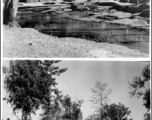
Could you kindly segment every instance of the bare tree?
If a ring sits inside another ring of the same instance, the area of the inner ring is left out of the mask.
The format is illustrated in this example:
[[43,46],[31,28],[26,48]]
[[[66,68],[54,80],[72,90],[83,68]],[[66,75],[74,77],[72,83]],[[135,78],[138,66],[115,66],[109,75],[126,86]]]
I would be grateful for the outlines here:
[[96,87],[91,89],[93,93],[93,96],[91,100],[90,101],[94,104],[95,110],[96,108],[98,115],[99,113],[99,120],[103,115],[104,111],[103,106],[107,103],[109,103],[110,99],[109,101],[108,96],[112,91],[110,87],[108,90],[107,86],[108,87],[107,83],[103,83],[103,85],[100,81],[96,81],[95,86]]
[[109,102],[111,100],[108,99],[108,95],[113,91],[111,89],[107,89],[108,86],[107,83],[103,83],[103,85],[100,81],[96,81],[95,86],[96,87],[91,89],[93,93],[93,96],[91,102],[92,100],[92,104],[93,103],[99,107],[100,107],[104,104]]

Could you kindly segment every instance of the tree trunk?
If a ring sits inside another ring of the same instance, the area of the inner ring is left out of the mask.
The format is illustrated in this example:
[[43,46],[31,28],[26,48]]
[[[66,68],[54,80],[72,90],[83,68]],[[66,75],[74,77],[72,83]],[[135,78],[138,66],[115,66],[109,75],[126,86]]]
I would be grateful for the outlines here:
[[22,112],[22,115],[21,120],[32,120],[32,119],[30,114],[25,112]]
[[4,4],[3,13],[3,24],[8,25],[11,27],[20,27],[16,21],[16,17],[18,8],[18,0],[5,0]]

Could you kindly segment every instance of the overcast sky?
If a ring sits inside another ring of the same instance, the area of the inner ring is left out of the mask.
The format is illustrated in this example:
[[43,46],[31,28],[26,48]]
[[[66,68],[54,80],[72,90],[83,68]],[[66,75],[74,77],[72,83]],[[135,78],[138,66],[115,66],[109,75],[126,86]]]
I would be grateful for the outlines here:
[[[149,63],[145,62],[114,62],[108,61],[110,62],[98,61],[63,61],[58,64],[61,68],[66,67],[68,68],[68,70],[56,79],[58,83],[58,87],[62,92],[63,96],[69,94],[72,98],[72,100],[75,100],[76,98],[83,99],[84,103],[82,105],[83,118],[85,118],[94,113],[94,109],[92,108],[93,104],[89,101],[91,98],[92,94],[91,90],[95,85],[95,81],[101,81],[101,83],[107,83],[110,89],[111,88],[113,92],[109,95],[110,103],[116,103],[120,102],[125,105],[125,106],[130,108],[131,112],[132,112],[130,117],[134,120],[143,120],[143,116],[146,111],[145,107],[143,106],[143,102],[142,98],[138,99],[134,98],[130,98],[130,95],[128,94],[129,90],[129,86],[128,81],[133,81],[134,76],[140,76],[143,68],[145,68],[143,67]],[[6,120],[7,118],[11,118],[11,120],[15,120],[16,118],[17,117],[12,115],[12,110],[8,104],[4,101],[3,102],[3,119]],[[33,120],[35,120],[40,117],[39,116],[40,111],[38,111],[36,115],[32,115]],[[6,61],[2,64],[6,66],[8,65],[8,61]],[[3,96],[7,95],[6,94],[4,90],[3,91]]]

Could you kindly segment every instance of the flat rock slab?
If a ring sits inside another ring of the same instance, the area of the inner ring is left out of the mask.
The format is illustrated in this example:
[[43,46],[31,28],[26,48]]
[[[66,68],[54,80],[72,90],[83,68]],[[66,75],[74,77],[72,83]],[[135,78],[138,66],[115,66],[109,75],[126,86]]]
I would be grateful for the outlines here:
[[44,2],[35,2],[33,3],[19,3],[19,7],[29,7],[42,6],[47,6],[42,3]]
[[133,15],[130,13],[126,13],[119,11],[115,11],[117,12],[107,13],[103,13],[102,16],[107,16],[116,17],[120,19],[121,18],[129,18]]
[[64,9],[64,11],[69,12],[73,11],[71,10],[73,9]]
[[109,22],[111,23],[115,23],[127,25],[134,27],[136,27],[140,26],[141,28],[141,26],[146,27],[150,25],[144,20],[140,20],[136,18],[134,19],[124,18],[126,19],[119,19],[111,21]]
[[124,6],[129,6],[134,4],[128,3],[123,3],[116,1],[102,1],[100,2],[95,2],[95,4],[102,6],[117,6],[115,5]]

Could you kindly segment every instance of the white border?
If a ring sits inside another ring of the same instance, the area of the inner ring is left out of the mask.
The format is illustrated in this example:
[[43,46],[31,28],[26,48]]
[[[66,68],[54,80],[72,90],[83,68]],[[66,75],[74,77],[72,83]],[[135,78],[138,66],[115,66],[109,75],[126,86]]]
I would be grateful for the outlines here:
[[[2,75],[2,70],[3,60],[28,60],[26,59],[31,60],[45,60],[43,59],[52,60],[66,60],[70,61],[68,60],[75,61],[123,61],[125,62],[130,61],[134,62],[132,61],[150,61],[150,66],[151,64],[151,39],[152,41],[151,36],[151,27],[152,29],[151,19],[152,15],[151,17],[151,0],[150,1],[150,33],[149,37],[150,35],[149,44],[150,42],[149,47],[149,57],[147,58],[3,58],[3,0],[1,0],[1,106],[2,104],[1,109],[1,120],[2,120],[2,110],[3,106],[2,101],[2,87],[3,83],[2,78],[3,80]],[[150,87],[151,89],[151,86]],[[150,111],[151,113],[151,110]]]

